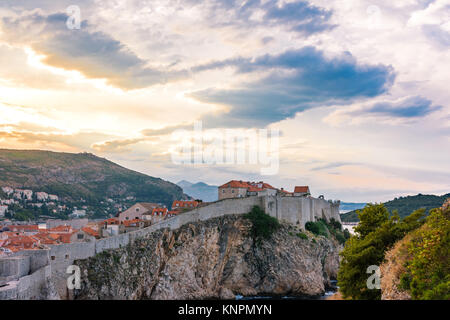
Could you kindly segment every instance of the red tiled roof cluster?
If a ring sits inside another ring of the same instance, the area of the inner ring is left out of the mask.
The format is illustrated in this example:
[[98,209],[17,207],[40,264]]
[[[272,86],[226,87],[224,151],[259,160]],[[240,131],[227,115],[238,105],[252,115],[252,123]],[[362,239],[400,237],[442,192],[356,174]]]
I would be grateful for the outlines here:
[[167,215],[168,211],[168,209],[166,208],[154,208],[152,211],[152,215],[155,216],[163,216]]
[[28,233],[34,232],[38,232],[39,230],[38,225],[10,225],[12,226],[8,226],[9,230],[16,232],[30,232]]
[[[247,189],[247,191],[252,192],[259,192],[268,189],[272,189],[277,190],[286,194],[291,194],[293,193],[282,189],[281,190],[276,188],[275,188],[269,184],[262,181],[258,182],[254,182],[238,180],[232,180],[220,186],[219,185],[219,189],[226,188],[240,188]],[[296,186],[294,190],[294,193],[309,193],[309,187],[307,186]]]
[[199,202],[197,201],[192,200],[188,201],[182,200],[174,200],[172,204],[172,210],[180,208],[196,208],[199,204]]

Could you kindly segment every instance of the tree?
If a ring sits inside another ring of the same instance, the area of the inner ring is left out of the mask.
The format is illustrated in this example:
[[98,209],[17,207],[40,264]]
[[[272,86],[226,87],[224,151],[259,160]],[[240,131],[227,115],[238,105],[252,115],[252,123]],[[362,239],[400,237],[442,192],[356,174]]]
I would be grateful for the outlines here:
[[370,233],[374,231],[389,219],[389,211],[385,208],[383,204],[369,204],[361,211],[357,212],[360,222],[355,230],[361,237],[365,237]]
[[418,210],[401,221],[397,213],[388,219],[388,213],[382,204],[378,205],[367,205],[359,215],[362,223],[355,230],[358,234],[350,238],[346,243],[344,250],[341,252],[342,260],[338,275],[339,289],[345,299],[365,299],[374,300],[382,298],[380,290],[374,289],[368,289],[367,284],[368,275],[366,272],[368,267],[374,265],[378,267],[383,260],[385,252],[397,241],[403,238],[405,234],[421,226],[423,223],[424,210]]

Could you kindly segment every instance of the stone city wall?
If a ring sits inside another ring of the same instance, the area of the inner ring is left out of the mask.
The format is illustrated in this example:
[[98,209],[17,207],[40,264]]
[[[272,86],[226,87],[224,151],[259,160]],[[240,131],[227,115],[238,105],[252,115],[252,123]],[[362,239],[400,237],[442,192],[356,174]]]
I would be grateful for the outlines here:
[[[60,298],[68,298],[67,281],[69,274],[66,273],[67,267],[73,264],[75,260],[88,258],[105,250],[123,247],[146,235],[161,229],[167,228],[174,230],[185,224],[206,220],[226,215],[243,214],[249,213],[254,206],[261,206],[266,213],[280,220],[304,227],[307,222],[322,218],[340,220],[339,211],[339,203],[308,197],[254,196],[256,197],[225,199],[214,202],[206,206],[197,208],[148,227],[119,235],[92,241],[55,245],[50,245],[50,250],[31,250],[19,252],[14,256],[21,256],[23,260],[19,259],[15,262],[1,262],[5,259],[0,259],[0,279],[6,271],[1,271],[13,268],[18,270],[15,275],[22,283],[16,285],[17,289],[11,289],[8,295],[10,297],[37,297],[36,290],[43,286],[43,282],[47,281],[46,275],[50,276],[49,270],[51,270],[51,279]],[[26,276],[22,264],[29,264],[29,270]],[[14,267],[8,266],[8,263],[17,263]],[[27,286],[29,287],[30,293],[24,293]],[[0,299],[7,297],[5,293]],[[32,284],[32,280],[38,282]]]

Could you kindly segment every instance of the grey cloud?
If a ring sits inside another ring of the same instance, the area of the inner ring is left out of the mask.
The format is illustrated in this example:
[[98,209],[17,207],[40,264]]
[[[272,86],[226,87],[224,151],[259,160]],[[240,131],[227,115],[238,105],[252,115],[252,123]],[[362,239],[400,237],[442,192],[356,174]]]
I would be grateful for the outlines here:
[[269,75],[259,80],[241,84],[238,89],[232,89],[226,90],[213,88],[192,92],[190,96],[202,102],[227,105],[231,107],[231,111],[220,116],[208,116],[204,118],[205,126],[212,126],[223,125],[237,127],[252,127],[265,126],[271,123],[294,117],[296,113],[315,107],[342,104],[358,99],[374,97],[386,92],[393,83],[395,76],[394,70],[390,66],[378,65],[360,65],[350,53],[331,59],[326,58],[323,52],[311,47],[305,47],[300,49],[292,50],[276,55],[264,55],[254,59],[238,57],[226,60],[213,62],[193,68],[196,72],[230,66],[235,68],[238,75],[253,72],[270,71]]

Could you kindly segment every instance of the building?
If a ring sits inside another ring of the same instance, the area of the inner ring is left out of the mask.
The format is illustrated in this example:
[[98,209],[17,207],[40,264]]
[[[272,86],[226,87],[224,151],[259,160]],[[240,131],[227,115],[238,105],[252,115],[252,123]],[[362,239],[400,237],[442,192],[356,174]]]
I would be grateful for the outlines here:
[[74,217],[78,218],[86,216],[86,210],[76,209],[75,208],[71,214],[72,217]]
[[87,225],[89,221],[88,221],[87,217],[83,219],[61,220],[62,219],[50,219],[46,221],[46,223],[47,229],[51,229],[62,225],[70,226],[74,229],[80,229]]
[[199,202],[197,201],[192,201],[178,200],[174,200],[172,204],[172,210],[185,209],[192,209],[196,208],[199,204]]
[[8,206],[6,205],[0,205],[0,217],[4,217],[8,210]]
[[249,196],[255,196],[276,195],[278,190],[269,184],[262,181],[258,182],[252,182],[239,180],[232,180],[218,188],[218,196],[219,200],[231,198],[241,198]]
[[2,191],[9,196],[9,195],[14,193],[14,189],[10,187],[2,187]]
[[56,195],[49,194],[48,196],[49,200],[56,201],[60,200],[58,199],[60,198]]
[[8,226],[8,228],[10,231],[15,233],[18,234],[33,235],[39,232],[39,226],[37,225],[12,225]]
[[159,205],[155,203],[137,203],[128,209],[120,213],[118,218],[120,222],[136,219],[142,219],[142,216],[146,214],[151,213],[154,209],[159,207]]
[[43,192],[36,192],[36,197],[38,201],[46,201],[48,199],[49,195],[47,193]]
[[310,193],[309,186],[296,186],[294,189],[294,196],[308,196],[312,195]]
[[129,232],[137,230],[145,227],[146,226],[150,225],[150,223],[151,222],[138,219],[133,219],[135,220],[128,220],[123,222],[123,224],[125,228],[125,232]]

